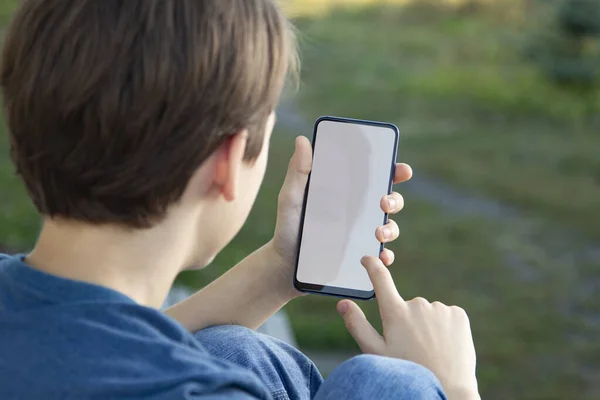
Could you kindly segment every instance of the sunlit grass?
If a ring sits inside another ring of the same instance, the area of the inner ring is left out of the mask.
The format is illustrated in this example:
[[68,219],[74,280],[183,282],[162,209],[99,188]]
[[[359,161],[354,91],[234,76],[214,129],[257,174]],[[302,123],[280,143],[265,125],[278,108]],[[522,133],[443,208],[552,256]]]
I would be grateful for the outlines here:
[[421,3],[442,4],[451,7],[473,7],[481,4],[485,5],[498,4],[504,8],[519,7],[523,4],[523,0],[279,0],[287,14],[293,17],[308,16],[322,16],[333,9],[341,7],[348,9],[352,9],[363,8],[367,6],[378,6],[385,5],[402,6],[414,3]]

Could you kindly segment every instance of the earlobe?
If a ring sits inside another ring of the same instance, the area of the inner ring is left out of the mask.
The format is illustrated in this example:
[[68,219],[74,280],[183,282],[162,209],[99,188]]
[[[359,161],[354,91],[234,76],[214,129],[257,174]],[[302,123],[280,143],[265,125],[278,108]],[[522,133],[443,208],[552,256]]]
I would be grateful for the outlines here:
[[246,129],[229,138],[224,149],[224,161],[226,165],[224,165],[222,185],[222,194],[225,200],[229,202],[233,201],[237,198],[240,180],[241,179],[240,174],[246,148],[248,133]]

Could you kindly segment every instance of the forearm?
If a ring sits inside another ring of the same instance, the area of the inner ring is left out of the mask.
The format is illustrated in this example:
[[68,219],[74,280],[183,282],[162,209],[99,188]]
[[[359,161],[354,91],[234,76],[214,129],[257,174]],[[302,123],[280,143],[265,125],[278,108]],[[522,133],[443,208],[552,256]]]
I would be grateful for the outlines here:
[[246,258],[233,268],[206,287],[187,299],[166,310],[167,314],[178,321],[187,329],[193,333],[209,326],[233,324],[255,329],[280,309],[297,294],[293,288],[291,279],[284,273],[285,269],[273,264],[282,262],[268,243]]

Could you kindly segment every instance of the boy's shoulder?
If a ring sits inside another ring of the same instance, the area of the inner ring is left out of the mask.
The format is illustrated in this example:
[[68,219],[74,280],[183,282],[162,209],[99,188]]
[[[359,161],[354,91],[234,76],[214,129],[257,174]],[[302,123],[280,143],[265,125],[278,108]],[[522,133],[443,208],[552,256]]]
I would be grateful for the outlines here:
[[213,395],[218,388],[237,388],[250,395],[239,398],[263,397],[263,386],[251,373],[212,357],[192,334],[158,310],[140,306],[127,298],[107,289],[45,275],[22,262],[22,257],[3,254],[0,258],[0,370],[4,384],[0,386],[0,398],[116,398],[121,393],[129,393],[128,398],[185,399],[199,398],[185,393],[197,393],[199,397]]
[[[139,315],[136,306],[118,306],[111,303],[97,306],[85,305],[70,307],[76,311],[50,307],[0,317],[0,373],[5,379],[0,391],[0,398],[38,398],[53,399],[76,398],[120,398],[120,394],[129,393],[125,397],[133,399],[153,398],[160,399],[194,399],[214,395],[220,387],[234,395],[238,387],[244,395],[239,398],[263,398],[261,384],[249,372],[215,359],[200,347],[186,340],[179,340],[173,335],[163,334],[164,326],[148,323],[148,319]],[[105,318],[97,318],[99,306],[105,308]],[[35,384],[29,380],[35,376]]]
[[[14,261],[15,256],[14,256],[0,252],[0,288],[1,288],[3,280],[4,281],[3,277],[3,273],[7,268],[10,263]],[[0,311],[2,309],[2,305],[0,300]],[[0,299],[2,294],[0,289]]]

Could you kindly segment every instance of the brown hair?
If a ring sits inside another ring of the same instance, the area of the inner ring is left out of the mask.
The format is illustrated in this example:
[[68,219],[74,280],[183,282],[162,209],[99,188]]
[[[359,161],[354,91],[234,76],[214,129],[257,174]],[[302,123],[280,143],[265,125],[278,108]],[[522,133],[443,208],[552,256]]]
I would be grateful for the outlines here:
[[294,35],[290,24],[273,0],[23,0],[6,35],[0,68],[0,77],[9,129],[12,159],[36,207],[43,215],[100,223],[119,223],[134,227],[147,227],[160,220],[169,206],[180,198],[195,171],[227,138],[245,128],[249,130],[246,160],[251,161],[259,155],[263,145],[265,122],[278,101],[288,70],[296,55]]

